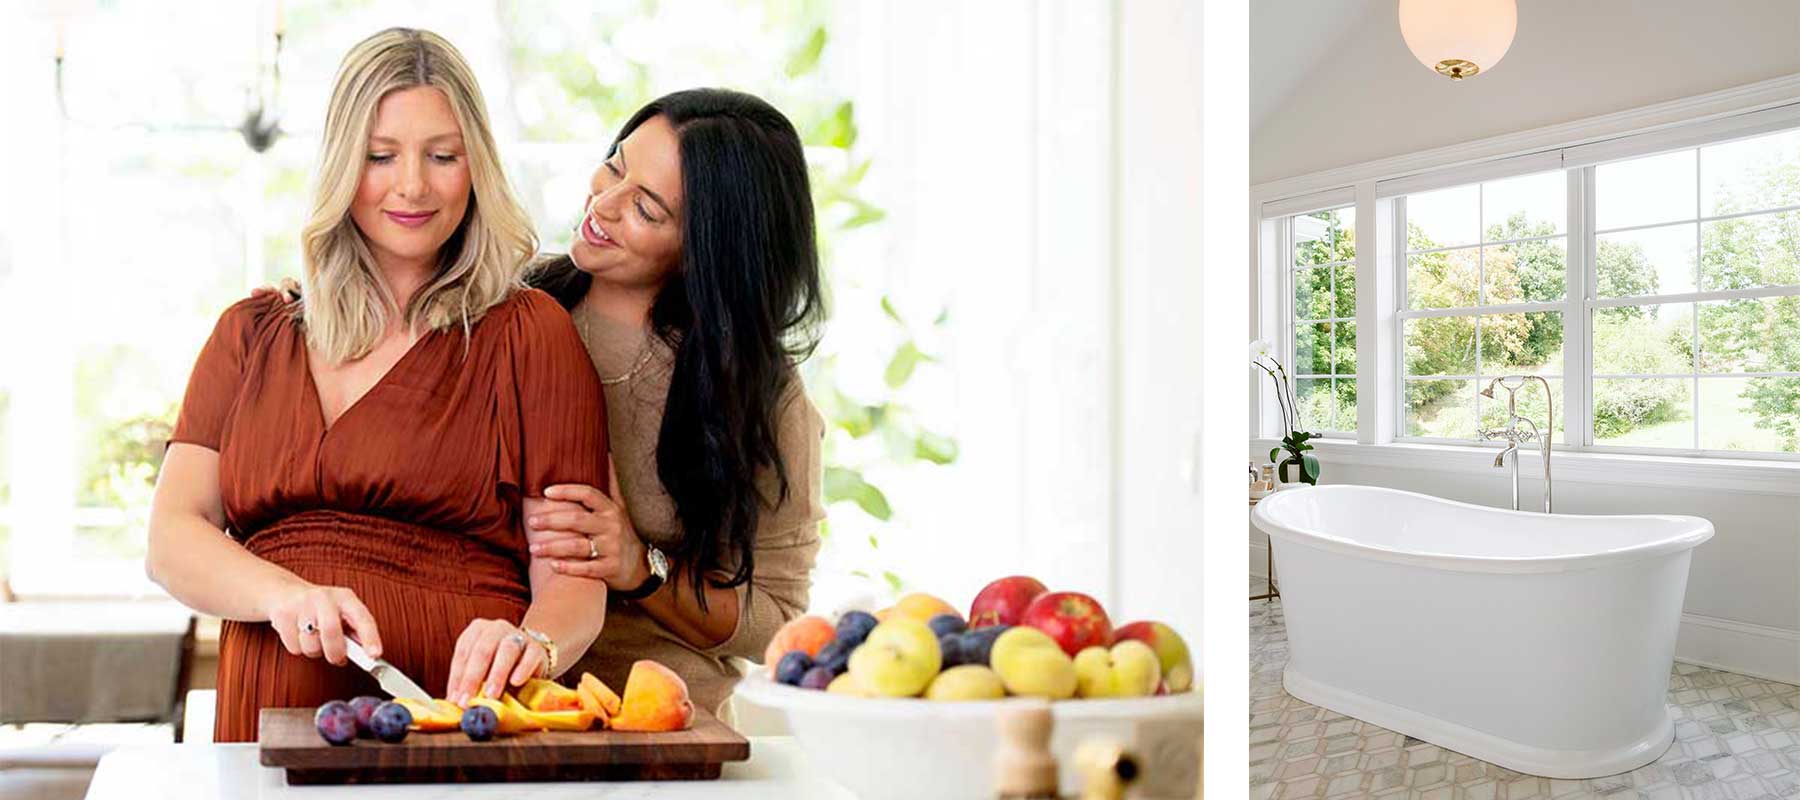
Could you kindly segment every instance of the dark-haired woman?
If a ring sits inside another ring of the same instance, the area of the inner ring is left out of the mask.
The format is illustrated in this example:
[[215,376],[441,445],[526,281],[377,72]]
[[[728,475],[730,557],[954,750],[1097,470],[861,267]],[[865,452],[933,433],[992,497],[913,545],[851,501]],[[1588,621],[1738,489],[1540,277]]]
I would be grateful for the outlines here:
[[568,307],[604,384],[615,484],[608,493],[588,486],[550,486],[547,498],[580,502],[587,511],[560,511],[527,521],[546,542],[532,549],[561,573],[601,578],[610,588],[605,627],[579,665],[618,688],[636,659],[656,659],[685,677],[695,705],[720,713],[740,670],[729,657],[758,660],[779,626],[805,611],[823,514],[821,491],[822,417],[806,396],[793,365],[811,351],[822,312],[813,212],[802,145],[790,121],[762,100],[742,93],[705,89],[674,93],[649,104],[628,121],[592,180],[587,205],[569,254],[541,264],[529,280]]

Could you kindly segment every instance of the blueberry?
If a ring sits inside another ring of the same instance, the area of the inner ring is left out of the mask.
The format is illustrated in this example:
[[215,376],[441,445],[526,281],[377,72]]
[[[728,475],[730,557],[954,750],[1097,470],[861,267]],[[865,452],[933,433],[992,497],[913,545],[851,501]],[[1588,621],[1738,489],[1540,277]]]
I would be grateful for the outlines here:
[[801,689],[825,690],[837,675],[824,666],[815,666],[805,672],[798,684]]
[[320,735],[332,745],[348,745],[357,737],[357,724],[356,713],[347,702],[334,700],[321,705],[315,713],[315,726]]
[[942,669],[948,669],[968,662],[962,634],[951,633],[940,636],[938,640],[942,663]]
[[955,614],[946,613],[933,616],[927,624],[934,634],[940,637],[950,634],[961,633],[967,629],[966,624],[962,618]]
[[993,625],[969,631],[961,635],[961,643],[963,663],[989,665],[991,649],[995,640],[1003,633],[1013,627],[1009,625]]
[[383,702],[380,698],[369,696],[359,696],[348,702],[356,716],[358,736],[366,738],[374,735],[371,725],[371,719],[374,712]]
[[812,658],[801,650],[792,650],[785,654],[778,663],[776,671],[776,678],[778,682],[789,685],[798,685],[805,672],[813,666]]
[[492,739],[497,732],[498,720],[496,713],[489,707],[481,705],[474,705],[465,710],[460,721],[460,728],[471,740],[480,742]]
[[834,640],[823,647],[814,659],[814,666],[825,667],[835,674],[840,674],[846,671],[849,655],[854,648],[846,646],[840,641]]
[[390,701],[379,703],[371,717],[369,727],[374,736],[384,742],[396,743],[405,739],[413,720],[411,712],[404,706],[398,703]]
[[862,611],[850,611],[841,616],[836,627],[836,639],[845,644],[847,649],[852,650],[863,642],[871,630],[878,624],[878,620],[870,613]]

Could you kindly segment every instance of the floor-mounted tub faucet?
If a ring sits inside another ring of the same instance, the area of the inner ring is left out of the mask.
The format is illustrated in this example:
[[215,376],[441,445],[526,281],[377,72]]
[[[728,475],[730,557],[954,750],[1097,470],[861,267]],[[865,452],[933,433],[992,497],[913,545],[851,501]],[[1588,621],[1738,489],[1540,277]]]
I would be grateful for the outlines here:
[[[1505,439],[1508,443],[1493,463],[1496,468],[1504,468],[1508,454],[1512,455],[1512,498],[1514,510],[1520,510],[1518,448],[1519,442],[1541,440],[1545,482],[1544,495],[1544,511],[1549,514],[1552,510],[1551,465],[1551,446],[1554,428],[1553,400],[1547,379],[1534,376],[1505,376],[1493,379],[1479,394],[1495,400],[1494,387],[1499,386],[1508,391],[1508,419],[1505,428],[1479,431],[1485,440]],[[1532,379],[1543,384],[1546,398],[1547,419],[1545,428],[1540,429],[1530,420],[1520,416],[1516,409],[1516,392]],[[1530,427],[1528,431],[1519,429],[1520,422]]]

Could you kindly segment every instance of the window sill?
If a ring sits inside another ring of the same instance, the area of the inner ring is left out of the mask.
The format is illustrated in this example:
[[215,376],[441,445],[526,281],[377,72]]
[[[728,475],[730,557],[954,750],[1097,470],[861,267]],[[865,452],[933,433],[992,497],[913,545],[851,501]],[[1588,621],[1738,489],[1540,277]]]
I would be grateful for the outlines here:
[[[1552,457],[1552,478],[1558,481],[1714,490],[1754,494],[1800,497],[1800,462],[1679,456],[1603,453],[1557,450]],[[1314,439],[1315,453],[1325,465],[1338,464],[1481,474],[1492,474],[1496,447],[1415,443],[1366,444],[1338,439]],[[1520,471],[1524,479],[1536,479],[1542,472],[1538,450],[1520,452]],[[1265,459],[1269,448],[1279,446],[1278,439],[1252,438],[1252,452]]]

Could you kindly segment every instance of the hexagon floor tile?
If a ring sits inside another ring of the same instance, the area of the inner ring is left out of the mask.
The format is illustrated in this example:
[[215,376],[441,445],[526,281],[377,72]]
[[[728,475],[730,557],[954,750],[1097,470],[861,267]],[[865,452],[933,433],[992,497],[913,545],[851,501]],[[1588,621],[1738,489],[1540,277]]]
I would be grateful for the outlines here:
[[1669,682],[1669,705],[1676,724],[1676,741],[1660,760],[1626,774],[1579,781],[1554,780],[1524,775],[1302,702],[1286,694],[1280,683],[1288,652],[1281,601],[1250,602],[1249,780],[1251,800],[1287,800],[1291,798],[1379,798],[1443,800],[1502,800],[1574,798],[1736,800],[1800,798],[1800,687],[1679,663],[1674,665]]

